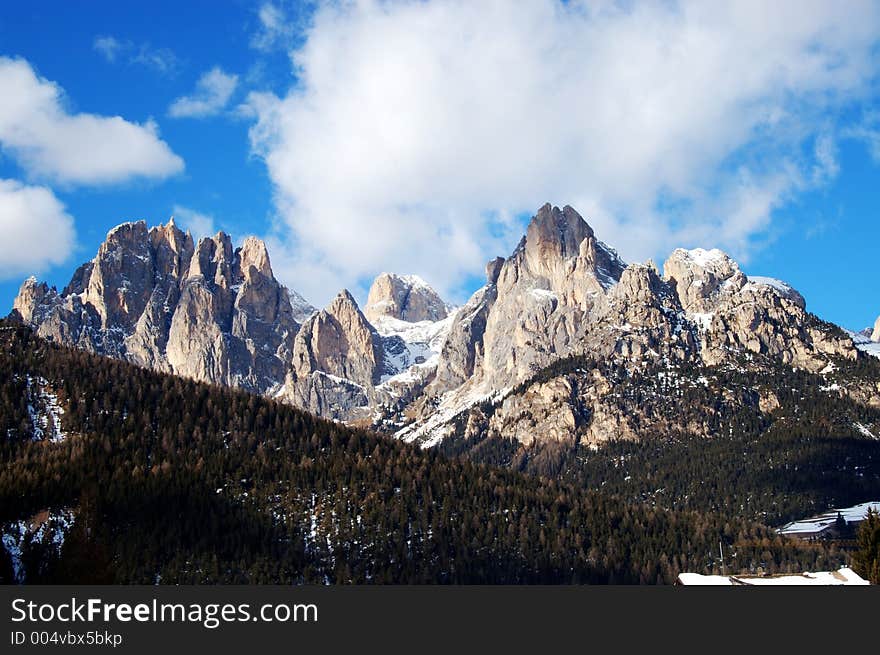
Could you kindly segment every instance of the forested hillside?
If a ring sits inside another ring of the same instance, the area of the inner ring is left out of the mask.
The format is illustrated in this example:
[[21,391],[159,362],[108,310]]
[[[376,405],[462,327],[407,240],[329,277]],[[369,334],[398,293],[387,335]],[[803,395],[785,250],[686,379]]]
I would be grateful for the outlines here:
[[[767,360],[758,367],[744,365],[651,367],[635,371],[580,356],[558,361],[521,386],[564,377],[575,389],[579,383],[590,384],[589,372],[600,370],[614,386],[613,405],[628,417],[643,417],[648,427],[671,416],[670,425],[695,426],[696,433],[642,427],[640,440],[612,440],[597,449],[577,442],[573,446],[539,442],[527,447],[513,440],[457,437],[439,446],[448,455],[465,456],[472,460],[568,481],[579,488],[598,489],[618,497],[668,509],[692,509],[775,525],[834,508],[880,498],[880,410],[856,402],[820,376]],[[846,380],[880,380],[880,361],[868,356],[855,362],[837,361],[835,374]],[[486,402],[480,411],[489,416],[498,405]]]
[[646,583],[671,582],[680,570],[718,571],[718,543],[725,543],[726,570],[794,570],[828,568],[844,561],[836,551],[781,539],[765,526],[734,516],[694,509],[669,510],[639,502],[617,483],[609,491],[584,489],[584,480],[570,474],[560,481],[468,461],[320,419],[262,397],[158,373],[40,340],[26,327],[0,322],[0,523],[3,527],[0,574],[4,582],[229,583]]

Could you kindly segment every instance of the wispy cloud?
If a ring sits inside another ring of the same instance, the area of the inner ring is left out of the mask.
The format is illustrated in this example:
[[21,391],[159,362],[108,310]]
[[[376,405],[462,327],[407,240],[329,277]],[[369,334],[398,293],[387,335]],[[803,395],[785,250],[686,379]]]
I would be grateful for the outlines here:
[[197,81],[195,91],[191,94],[177,98],[169,107],[169,115],[176,118],[185,117],[200,118],[218,114],[225,108],[236,88],[238,83],[238,76],[234,74],[228,74],[218,67],[214,67],[202,75]]
[[262,51],[269,51],[279,47],[286,47],[290,45],[288,41],[294,32],[294,25],[285,10],[279,5],[269,2],[265,2],[259,8],[257,12],[259,27],[252,36],[250,44],[252,48]]
[[159,136],[157,125],[152,120],[141,124],[128,121],[121,117],[69,112],[65,106],[63,91],[57,84],[38,76],[26,60],[0,57],[0,94],[5,99],[0,105],[0,144],[5,152],[11,155],[31,178],[50,180],[65,185],[97,185],[121,182],[134,178],[164,178],[183,171],[184,163]]
[[188,229],[195,240],[197,240],[202,237],[213,236],[217,231],[214,217],[182,205],[175,204],[172,211],[175,221],[185,229]]
[[844,137],[861,141],[864,143],[874,161],[880,163],[880,111],[872,110],[864,112],[859,123],[848,127],[843,132]]
[[144,66],[162,75],[175,75],[181,67],[181,63],[174,51],[166,47],[155,47],[148,43],[137,44],[127,39],[122,39],[109,35],[96,36],[93,42],[93,49],[97,52],[109,63],[124,61],[129,64]]
[[116,38],[111,36],[99,36],[94,39],[93,45],[93,49],[103,56],[109,63],[114,63],[121,52],[129,48],[130,44],[123,43]]

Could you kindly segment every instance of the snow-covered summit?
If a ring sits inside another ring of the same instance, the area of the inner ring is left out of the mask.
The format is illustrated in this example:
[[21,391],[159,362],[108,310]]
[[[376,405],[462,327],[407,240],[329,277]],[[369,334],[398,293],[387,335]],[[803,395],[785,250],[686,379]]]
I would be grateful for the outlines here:
[[754,276],[750,275],[747,280],[753,284],[767,286],[771,288],[783,297],[793,301],[801,307],[805,309],[806,305],[805,300],[801,294],[789,284],[776,278],[760,276]]
[[726,270],[739,270],[736,262],[727,254],[721,250],[716,248],[711,249],[697,248],[690,249],[680,248],[676,248],[671,254],[669,259],[677,262],[681,265],[709,270],[725,269]]
[[364,314],[374,325],[382,317],[390,317],[407,322],[438,321],[444,319],[449,313],[450,307],[428,283],[417,275],[399,275],[391,273],[382,273],[375,280],[370,289]]

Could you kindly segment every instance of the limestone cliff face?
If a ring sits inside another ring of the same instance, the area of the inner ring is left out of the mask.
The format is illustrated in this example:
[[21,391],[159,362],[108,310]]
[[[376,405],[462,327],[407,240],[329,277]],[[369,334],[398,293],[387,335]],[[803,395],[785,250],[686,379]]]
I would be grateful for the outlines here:
[[42,336],[69,345],[128,360],[144,366],[201,380],[264,392],[283,378],[298,325],[292,318],[288,291],[274,279],[265,245],[257,239],[247,239],[241,249],[233,249],[230,237],[222,232],[195,245],[190,235],[180,230],[171,219],[168,224],[148,229],[144,221],[122,224],[110,232],[93,260],[80,267],[61,295],[32,279],[24,282],[13,311]]
[[278,397],[327,417],[346,420],[364,418],[369,412],[369,404],[377,398],[375,389],[385,369],[382,339],[360,310],[355,300],[347,290],[342,290],[326,308],[310,317],[302,326],[295,338],[292,353],[292,362],[282,390]]
[[382,371],[383,357],[379,335],[359,309],[355,300],[347,290],[342,290],[326,309],[319,312],[307,321],[296,337],[293,353],[293,370],[299,375],[303,376],[319,370],[327,374],[346,379],[362,386],[370,386],[377,383]]
[[367,319],[374,324],[382,317],[387,316],[407,322],[438,321],[448,316],[448,307],[436,292],[423,280],[417,276],[402,276],[390,273],[382,273],[374,281],[370,289],[364,313]]

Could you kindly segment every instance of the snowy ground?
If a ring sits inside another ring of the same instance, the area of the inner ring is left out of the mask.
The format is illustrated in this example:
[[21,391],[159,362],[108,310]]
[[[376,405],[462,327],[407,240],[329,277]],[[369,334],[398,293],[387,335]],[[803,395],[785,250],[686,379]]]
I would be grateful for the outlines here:
[[47,510],[39,513],[29,519],[11,522],[4,525],[0,537],[0,541],[8,554],[12,563],[15,582],[20,583],[25,582],[26,574],[22,554],[28,544],[41,544],[58,554],[63,546],[65,538],[75,521],[75,515],[73,509],[65,508],[58,511]]
[[52,442],[62,442],[67,436],[62,428],[61,417],[64,413],[57,396],[49,390],[48,381],[41,377],[32,377],[28,375],[27,380],[28,412],[31,421],[34,441],[40,441],[47,438]]

